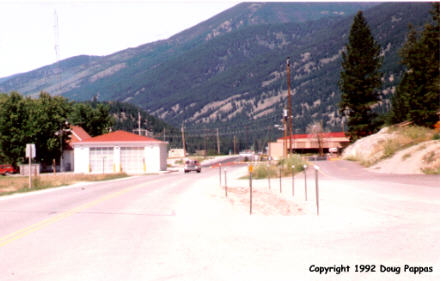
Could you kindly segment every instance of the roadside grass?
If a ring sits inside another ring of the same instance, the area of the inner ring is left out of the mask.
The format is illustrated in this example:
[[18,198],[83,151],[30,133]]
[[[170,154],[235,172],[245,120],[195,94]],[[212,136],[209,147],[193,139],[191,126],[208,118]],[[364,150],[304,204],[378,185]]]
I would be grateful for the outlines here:
[[410,126],[402,128],[395,127],[391,127],[390,132],[396,133],[397,137],[393,138],[386,141],[383,146],[384,152],[382,159],[391,157],[398,151],[425,141],[432,140],[435,132],[434,130],[428,128],[415,126]]
[[[295,165],[295,172],[299,172],[304,170],[303,166],[307,162],[300,156],[296,154],[288,158],[283,159],[271,164],[267,163],[260,163],[253,167],[253,174],[252,172],[253,179],[262,179],[270,177],[279,177],[281,170],[281,174],[283,177],[292,175],[292,165]],[[241,179],[249,179],[249,174],[240,178]]]
[[440,173],[440,166],[439,166],[435,168],[431,167],[427,168],[423,168],[421,169],[424,174],[433,175],[439,175]]
[[431,151],[423,157],[423,162],[424,160],[425,167],[422,167],[422,172],[426,174],[440,174],[440,152],[436,151]]
[[82,174],[42,174],[36,177],[32,177],[32,187],[33,188],[29,189],[29,178],[26,176],[10,176],[0,177],[0,195],[7,195],[15,193],[27,192],[32,191],[61,186],[74,184],[79,182],[98,181],[115,179],[120,178],[127,177],[127,173],[116,173],[114,174],[98,174],[94,175]]

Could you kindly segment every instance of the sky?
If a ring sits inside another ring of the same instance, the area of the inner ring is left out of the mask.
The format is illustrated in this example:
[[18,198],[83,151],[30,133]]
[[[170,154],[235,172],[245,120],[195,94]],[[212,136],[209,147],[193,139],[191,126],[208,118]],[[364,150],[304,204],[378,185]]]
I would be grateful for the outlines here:
[[[0,0],[0,78],[19,73],[27,72],[63,59],[79,55],[107,55],[118,51],[163,39],[166,39],[244,1],[236,0]],[[287,0],[252,0],[252,2],[290,2]],[[317,2],[331,2],[327,0],[313,0]],[[351,0],[338,0],[337,2],[347,2]]]
[[[0,78],[32,70],[56,62],[58,58],[63,59],[78,55],[107,55],[130,47],[134,47],[162,39],[166,39],[177,33],[193,26],[241,2],[232,0],[216,0],[212,1],[190,0],[79,0],[60,0],[56,1],[42,0],[0,0]],[[58,45],[58,56],[54,47]],[[59,24],[55,24],[57,18]]]

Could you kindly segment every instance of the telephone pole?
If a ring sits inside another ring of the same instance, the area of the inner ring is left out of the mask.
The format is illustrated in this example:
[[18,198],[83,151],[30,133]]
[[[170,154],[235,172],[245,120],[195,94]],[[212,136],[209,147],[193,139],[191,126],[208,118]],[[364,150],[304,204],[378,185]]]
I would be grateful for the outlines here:
[[284,109],[283,112],[283,124],[284,132],[283,149],[283,155],[286,159],[287,155],[287,123],[286,125],[287,119],[287,109]]
[[138,134],[141,135],[141,116],[139,110],[138,113]]
[[292,112],[291,108],[292,106],[291,102],[290,85],[290,57],[287,57],[287,62],[286,60],[287,68],[287,72],[288,100],[288,113],[289,131],[289,157],[293,148],[292,145]]
[[217,133],[217,153],[219,156],[220,152],[220,141],[219,134],[219,130],[218,127],[216,131]]
[[237,154],[236,151],[236,136],[234,135],[233,139],[234,151],[234,155]]
[[182,136],[182,140],[184,155],[185,158],[186,156],[186,151],[185,142],[184,127],[184,123],[182,123],[182,129],[181,127]]

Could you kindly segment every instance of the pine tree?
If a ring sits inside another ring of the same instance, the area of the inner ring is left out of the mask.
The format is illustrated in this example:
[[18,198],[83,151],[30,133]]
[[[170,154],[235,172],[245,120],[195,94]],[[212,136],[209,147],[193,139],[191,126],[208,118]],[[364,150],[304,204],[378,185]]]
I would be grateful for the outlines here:
[[439,3],[434,3],[431,13],[433,17],[433,23],[426,24],[419,38],[417,33],[414,28],[410,25],[407,42],[400,51],[401,61],[407,70],[404,74],[395,94],[392,99],[392,104],[391,121],[395,123],[407,120],[412,121],[414,124],[424,126],[431,126],[438,120],[437,113],[440,109],[440,16]]
[[361,11],[359,11],[355,17],[351,27],[348,44],[346,44],[346,50],[342,54],[342,70],[340,76],[339,87],[341,91],[341,101],[339,104],[340,113],[344,115],[348,118],[348,133],[352,141],[368,134],[374,133],[379,126],[377,119],[377,114],[372,109],[380,100],[380,95],[379,90],[381,86],[381,82],[382,74],[379,70],[382,63],[382,58],[379,53],[381,49],[379,45],[374,39]]

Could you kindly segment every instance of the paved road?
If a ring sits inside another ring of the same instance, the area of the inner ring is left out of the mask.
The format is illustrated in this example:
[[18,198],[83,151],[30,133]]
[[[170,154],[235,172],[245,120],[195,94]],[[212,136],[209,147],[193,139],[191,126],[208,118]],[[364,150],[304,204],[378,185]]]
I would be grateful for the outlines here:
[[[0,280],[64,281],[79,280],[248,280],[439,280],[440,276],[440,225],[440,189],[430,177],[397,177],[372,174],[353,163],[341,161],[329,162],[317,162],[322,170],[320,185],[321,194],[320,217],[316,216],[312,171],[308,171],[309,201],[303,201],[302,174],[297,175],[295,198],[292,203],[305,208],[306,212],[299,216],[249,216],[240,201],[230,205],[218,185],[218,169],[204,168],[201,174],[176,173],[157,176],[136,177],[117,181],[60,189],[28,195],[0,199]],[[320,275],[309,270],[312,265],[330,267],[337,265],[351,266],[350,273]],[[415,274],[402,271],[406,264],[413,266],[433,267],[434,273]],[[356,264],[375,264],[377,272],[368,274],[354,272]],[[400,274],[379,272],[380,265],[403,267]],[[254,182],[257,192],[255,198],[266,188],[266,180]],[[231,179],[227,183],[247,186],[247,181]],[[236,169],[246,169],[227,167],[231,173]],[[289,186],[289,177],[284,185]],[[187,207],[182,215],[182,206]],[[417,184],[427,178],[426,183]]]
[[215,171],[206,168],[201,175],[191,174],[171,174],[156,176],[144,176],[104,183],[52,190],[45,192],[0,199],[0,280],[152,280],[147,277],[156,276],[155,271],[164,271],[171,266],[163,253],[173,253],[173,247],[176,240],[174,229],[175,207],[182,194],[201,176],[208,176]]

